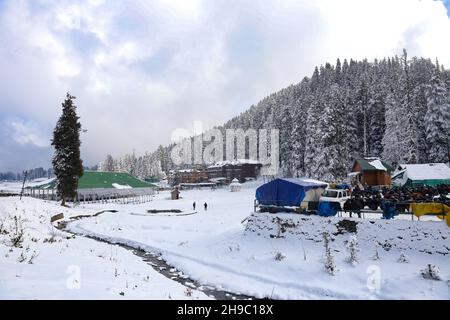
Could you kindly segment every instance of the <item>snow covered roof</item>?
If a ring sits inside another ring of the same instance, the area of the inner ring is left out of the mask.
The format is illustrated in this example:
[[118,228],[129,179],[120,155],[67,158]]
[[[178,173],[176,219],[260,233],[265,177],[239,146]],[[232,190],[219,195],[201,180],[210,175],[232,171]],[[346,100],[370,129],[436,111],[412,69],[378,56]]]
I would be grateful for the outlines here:
[[238,179],[236,178],[234,178],[231,183],[230,186],[239,186],[241,185]]
[[297,184],[303,186],[322,186],[327,187],[328,185],[328,183],[321,181],[309,178],[283,178],[281,179],[295,184]]
[[215,164],[208,167],[209,168],[217,168],[222,167],[226,165],[233,165],[252,164],[261,164],[261,163],[255,160],[249,159],[238,159],[236,160],[228,160],[216,162]]
[[217,178],[213,178],[209,179],[209,181],[214,182],[220,182],[225,181],[228,179],[225,177],[219,177]]
[[408,178],[412,180],[429,180],[434,179],[438,180],[445,179],[450,179],[450,168],[444,163],[431,163],[429,164],[400,164],[399,167],[400,170],[397,171],[395,175],[400,173],[406,171]]
[[112,186],[117,189],[132,189],[132,187],[128,185],[122,185],[118,183],[112,183]]
[[388,164],[380,159],[376,157],[370,157],[366,158],[360,158],[355,160],[360,164],[362,171],[383,171],[392,172],[393,168]]
[[379,170],[386,171],[387,171],[386,167],[383,164],[379,159],[375,159],[377,160],[370,161],[369,164]]

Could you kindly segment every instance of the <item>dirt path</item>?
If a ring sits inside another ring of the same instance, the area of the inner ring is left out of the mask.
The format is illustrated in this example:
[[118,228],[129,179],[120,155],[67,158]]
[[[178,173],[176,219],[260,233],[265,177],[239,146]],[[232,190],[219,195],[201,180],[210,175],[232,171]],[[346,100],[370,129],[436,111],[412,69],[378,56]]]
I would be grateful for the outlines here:
[[130,251],[148,264],[156,271],[166,277],[181,284],[187,288],[200,291],[212,298],[219,300],[251,300],[256,298],[238,293],[234,293],[222,290],[208,285],[202,284],[179,271],[174,267],[170,265],[164,260],[159,252],[147,252],[144,250],[135,248],[125,244],[110,242],[100,237],[88,235],[79,234],[68,229],[67,225],[76,220],[98,216],[106,212],[118,212],[115,210],[104,210],[91,215],[82,215],[71,217],[71,221],[58,222],[57,228],[73,235],[85,237],[101,242],[119,246]]

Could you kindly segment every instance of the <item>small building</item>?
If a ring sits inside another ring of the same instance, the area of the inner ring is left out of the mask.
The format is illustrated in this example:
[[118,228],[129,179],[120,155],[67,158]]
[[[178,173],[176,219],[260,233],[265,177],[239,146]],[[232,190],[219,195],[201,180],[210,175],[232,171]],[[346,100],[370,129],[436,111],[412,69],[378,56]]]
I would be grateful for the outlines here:
[[178,170],[172,171],[169,176],[169,184],[173,186],[176,185],[183,183],[191,184],[195,184],[199,183],[208,182],[208,178],[209,178],[207,170],[203,169],[180,169]]
[[242,183],[250,179],[255,179],[259,176],[262,164],[256,161],[248,159],[238,159],[240,160],[225,161],[221,161],[216,163],[212,165],[207,168],[209,179],[225,179],[227,183],[231,183],[232,179],[238,179],[239,182]]
[[318,201],[323,192],[329,185],[325,182],[307,178],[285,178],[281,179],[279,178],[264,184],[256,189],[256,199],[259,205],[267,206],[292,207],[306,207],[308,202],[313,202]]
[[241,184],[237,178],[234,178],[231,183],[230,186],[230,191],[233,192],[239,192],[241,189]]
[[[75,201],[101,201],[111,199],[122,199],[139,197],[143,198],[147,196],[153,195],[156,186],[136,178],[125,172],[110,172],[90,171],[86,170],[80,178],[78,182],[77,195]],[[56,177],[43,184],[27,187],[24,190],[24,194],[34,197],[54,200],[58,200],[56,189]]]
[[394,186],[407,186],[411,187],[422,186],[434,186],[442,184],[450,185],[450,168],[444,163],[430,163],[426,164],[399,164],[392,176],[392,182]]
[[393,169],[390,165],[376,157],[370,158],[360,158],[356,159],[354,163],[352,168],[352,172],[347,175],[351,178],[353,184],[360,184],[363,186],[391,186],[391,172],[393,172]]
[[176,186],[171,192],[171,200],[178,200],[179,198],[180,191],[179,190]]

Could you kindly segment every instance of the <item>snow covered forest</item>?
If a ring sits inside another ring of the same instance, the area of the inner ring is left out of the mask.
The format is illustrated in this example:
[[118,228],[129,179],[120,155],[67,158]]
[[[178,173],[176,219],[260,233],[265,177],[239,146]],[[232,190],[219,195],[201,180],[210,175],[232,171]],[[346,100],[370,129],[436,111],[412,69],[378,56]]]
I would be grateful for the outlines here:
[[[301,82],[270,95],[218,128],[224,130],[228,128],[255,129],[280,129],[280,176],[305,176],[330,181],[344,178],[356,157],[377,156],[394,165],[402,163],[449,162],[450,104],[450,71],[429,59],[414,57],[410,59],[404,49],[402,56],[372,61],[337,60],[334,66],[328,63],[315,68],[311,77],[305,77]],[[142,178],[152,176],[160,178],[164,172],[174,167],[170,159],[170,152],[173,144],[165,147],[161,146],[154,152],[138,156],[133,153],[117,159],[110,155],[99,165],[102,171],[125,171]]]

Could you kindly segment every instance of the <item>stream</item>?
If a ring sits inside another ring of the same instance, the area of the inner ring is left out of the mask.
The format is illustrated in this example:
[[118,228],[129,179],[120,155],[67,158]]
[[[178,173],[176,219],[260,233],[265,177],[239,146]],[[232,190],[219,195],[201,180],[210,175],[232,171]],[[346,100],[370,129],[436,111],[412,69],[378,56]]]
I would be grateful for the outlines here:
[[70,218],[74,221],[62,221],[57,224],[57,228],[60,230],[74,235],[92,239],[101,242],[119,246],[130,251],[135,255],[139,257],[156,271],[170,280],[175,281],[192,290],[197,290],[202,292],[208,296],[217,300],[251,300],[255,299],[254,297],[238,293],[229,292],[209,285],[199,283],[199,282],[191,278],[167,263],[162,257],[161,253],[157,252],[147,252],[144,250],[135,248],[125,244],[110,242],[100,237],[76,233],[68,229],[67,225],[76,220],[98,216],[103,213],[108,212],[118,212],[115,210],[104,210],[91,215],[81,215]]

